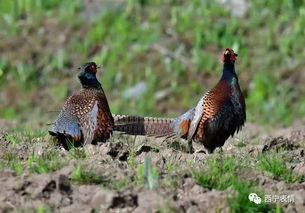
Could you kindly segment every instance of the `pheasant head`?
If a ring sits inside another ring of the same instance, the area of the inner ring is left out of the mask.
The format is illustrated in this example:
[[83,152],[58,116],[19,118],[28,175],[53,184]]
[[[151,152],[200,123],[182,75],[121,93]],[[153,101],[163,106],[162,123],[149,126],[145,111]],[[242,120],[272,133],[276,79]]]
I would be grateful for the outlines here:
[[97,69],[98,68],[95,62],[89,62],[84,64],[78,69],[80,69],[80,73],[79,73],[78,77],[81,83],[84,88],[101,88],[101,84],[99,82],[96,77]]
[[235,62],[237,56],[238,56],[234,51],[234,50],[230,48],[226,48],[224,52],[223,51],[222,60],[225,64],[226,62],[233,63]]
[[221,58],[223,62],[223,74],[221,78],[221,80],[226,80],[232,83],[234,83],[236,82],[235,79],[239,79],[238,78],[235,71],[235,62],[237,55],[234,51],[234,50],[230,48],[226,48],[223,53],[221,57]]

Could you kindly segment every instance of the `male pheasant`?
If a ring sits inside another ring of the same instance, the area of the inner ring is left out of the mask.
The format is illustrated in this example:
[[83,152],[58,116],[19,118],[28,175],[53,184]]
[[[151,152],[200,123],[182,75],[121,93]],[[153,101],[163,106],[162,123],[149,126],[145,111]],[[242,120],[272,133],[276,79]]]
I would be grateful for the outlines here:
[[187,139],[192,151],[192,141],[203,144],[210,154],[213,152],[215,148],[223,146],[228,137],[239,131],[243,125],[246,119],[246,110],[245,101],[238,82],[238,78],[235,69],[235,62],[237,54],[236,55],[232,49],[226,48],[222,56],[223,66],[223,73],[221,78],[214,88],[209,91],[201,98],[196,107],[192,108],[182,115],[175,119],[163,118],[155,118],[128,116],[124,116],[114,115],[115,123],[114,130],[124,132],[128,134],[139,135],[139,134],[144,135],[148,134],[153,135],[172,135]]
[[57,118],[54,122],[52,128],[49,132],[50,136],[55,136],[67,149],[67,141],[74,142],[75,145],[82,144],[94,143],[107,140],[111,135],[113,130],[114,122],[105,94],[100,83],[96,78],[97,66],[94,62],[89,62],[80,67],[80,72],[78,76],[83,88],[69,97],[66,101],[62,109]]

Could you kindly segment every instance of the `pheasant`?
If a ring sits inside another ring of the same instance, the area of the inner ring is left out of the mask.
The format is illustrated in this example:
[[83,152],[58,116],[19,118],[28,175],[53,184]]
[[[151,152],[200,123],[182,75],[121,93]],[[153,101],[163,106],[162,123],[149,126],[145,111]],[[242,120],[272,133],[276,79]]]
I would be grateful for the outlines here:
[[68,142],[74,142],[74,145],[93,143],[93,144],[99,141],[104,141],[108,139],[112,133],[114,124],[114,121],[104,92],[100,83],[96,78],[97,66],[94,62],[89,62],[80,67],[80,72],[78,76],[82,86],[81,90],[68,97],[62,109],[57,118],[53,123],[52,129],[49,132],[50,135],[56,137],[60,143],[62,143],[66,149]]
[[237,56],[231,48],[226,48],[222,56],[223,66],[223,73],[221,78],[214,88],[209,91],[201,98],[196,107],[190,109],[182,115],[174,119],[164,118],[156,118],[114,115],[115,123],[114,130],[124,132],[128,134],[139,135],[146,135],[148,134],[160,136],[165,135],[178,137],[187,139],[191,153],[193,150],[192,145],[192,141],[203,144],[210,154],[212,153],[216,147],[221,147],[230,136],[232,136],[242,128],[246,119],[246,110],[245,101],[238,82],[238,78],[235,69],[235,61]]

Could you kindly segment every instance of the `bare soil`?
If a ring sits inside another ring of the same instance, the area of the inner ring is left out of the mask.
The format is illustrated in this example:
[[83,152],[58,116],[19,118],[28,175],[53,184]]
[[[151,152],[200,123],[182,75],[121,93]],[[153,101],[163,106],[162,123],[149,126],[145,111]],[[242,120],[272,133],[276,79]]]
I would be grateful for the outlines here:
[[[224,191],[204,188],[197,183],[190,173],[190,168],[204,168],[208,159],[219,155],[228,156],[232,155],[241,160],[249,159],[250,164],[256,162],[257,156],[261,153],[282,148],[290,160],[287,164],[296,174],[305,175],[305,125],[300,122],[290,128],[277,130],[270,133],[268,129],[249,124],[237,135],[232,139],[228,140],[222,150],[218,150],[213,154],[206,154],[202,151],[200,146],[196,146],[197,153],[189,154],[175,143],[152,138],[138,137],[125,137],[117,134],[108,142],[96,145],[88,145],[84,147],[87,157],[83,159],[68,158],[72,154],[49,142],[48,138],[37,138],[14,145],[4,137],[4,131],[0,137],[0,160],[5,159],[6,153],[15,153],[22,162],[26,162],[31,154],[41,156],[50,151],[55,151],[60,154],[60,158],[64,165],[61,169],[51,173],[37,174],[32,172],[26,167],[23,173],[18,175],[8,167],[3,167],[0,171],[0,212],[19,211],[23,210],[27,212],[36,211],[38,207],[44,205],[52,212],[185,212],[189,213],[202,212],[229,212],[228,198],[233,196],[237,193],[229,188]],[[254,181],[267,193],[274,194],[290,194],[294,196],[295,202],[282,205],[285,212],[305,212],[305,182],[297,183],[289,183],[273,178],[271,174],[259,171],[251,168],[241,171],[239,175],[242,179]],[[151,155],[152,161],[158,170],[160,180],[158,189],[150,190],[141,184],[137,183],[137,168],[130,165],[130,158],[131,148],[136,150],[135,165],[143,164],[147,151],[152,150]],[[79,184],[71,180],[71,176],[78,164],[92,170],[103,178],[104,184]],[[123,179],[127,182],[122,186],[118,188],[117,183]],[[175,165],[174,169],[170,171],[166,165]]]

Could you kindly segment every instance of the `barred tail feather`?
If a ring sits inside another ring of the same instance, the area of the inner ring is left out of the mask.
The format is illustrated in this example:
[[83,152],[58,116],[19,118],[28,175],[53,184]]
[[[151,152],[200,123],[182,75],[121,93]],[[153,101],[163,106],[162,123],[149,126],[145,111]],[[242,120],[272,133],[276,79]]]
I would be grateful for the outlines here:
[[114,131],[124,132],[125,134],[136,135],[160,136],[165,136],[174,134],[173,129],[171,125],[174,120],[175,119],[165,118],[143,117],[137,116],[117,115],[113,115],[114,121]]

